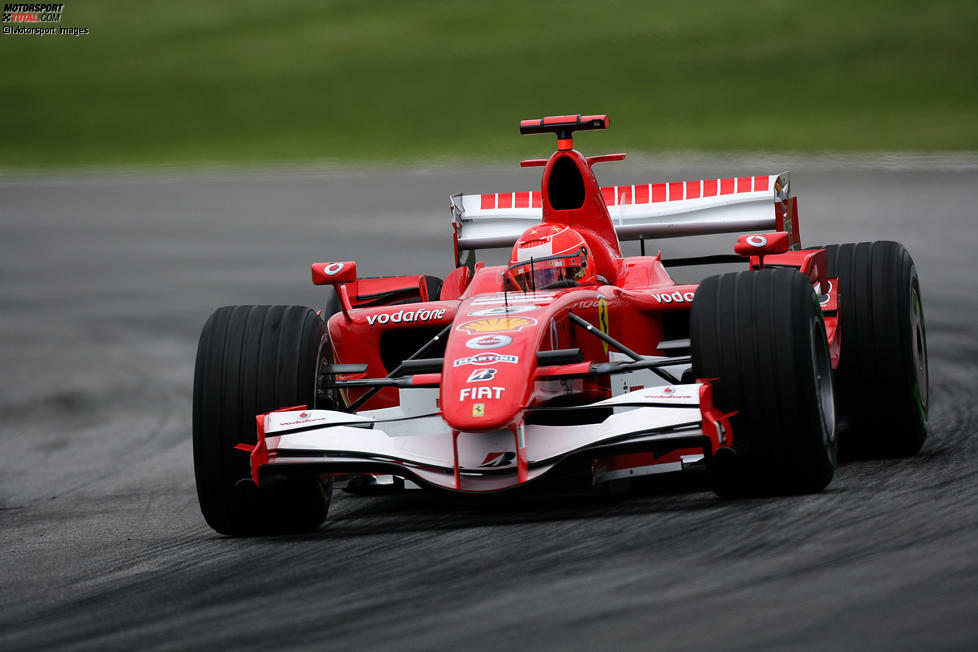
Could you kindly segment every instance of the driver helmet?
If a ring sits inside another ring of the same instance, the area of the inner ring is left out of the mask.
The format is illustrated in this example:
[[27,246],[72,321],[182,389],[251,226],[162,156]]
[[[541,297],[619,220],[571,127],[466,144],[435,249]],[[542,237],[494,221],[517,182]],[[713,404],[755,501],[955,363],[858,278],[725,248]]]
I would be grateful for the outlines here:
[[538,224],[525,231],[513,248],[507,278],[524,291],[547,290],[550,286],[567,287],[596,281],[596,272],[594,260],[589,248],[581,234],[572,228],[562,225]]

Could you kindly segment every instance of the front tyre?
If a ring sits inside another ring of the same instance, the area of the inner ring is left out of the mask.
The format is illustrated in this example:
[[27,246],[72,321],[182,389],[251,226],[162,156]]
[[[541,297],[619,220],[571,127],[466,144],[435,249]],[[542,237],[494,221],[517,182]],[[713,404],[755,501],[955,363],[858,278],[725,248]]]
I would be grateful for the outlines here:
[[699,285],[691,310],[690,323],[693,370],[697,378],[711,379],[715,406],[724,413],[736,412],[731,420],[733,449],[721,449],[708,466],[714,492],[724,497],[816,492],[830,483],[836,467],[835,404],[831,364],[822,312],[809,280],[793,269],[767,269],[710,276]]
[[237,483],[251,476],[249,454],[233,448],[238,443],[255,444],[257,437],[255,415],[285,407],[314,404],[319,347],[325,331],[323,321],[309,308],[290,306],[233,306],[218,309],[206,322],[200,337],[196,363],[193,404],[193,447],[196,483],[200,508],[207,523],[219,533],[233,535],[306,532],[317,529],[326,518],[331,492],[331,476],[282,480],[257,489],[249,482]]
[[841,443],[845,452],[855,457],[912,455],[920,449],[926,439],[929,385],[925,326],[919,283],[912,257],[903,246],[895,242],[879,241],[825,246],[829,277],[838,279],[840,346],[840,359],[836,373],[840,410],[849,425]]

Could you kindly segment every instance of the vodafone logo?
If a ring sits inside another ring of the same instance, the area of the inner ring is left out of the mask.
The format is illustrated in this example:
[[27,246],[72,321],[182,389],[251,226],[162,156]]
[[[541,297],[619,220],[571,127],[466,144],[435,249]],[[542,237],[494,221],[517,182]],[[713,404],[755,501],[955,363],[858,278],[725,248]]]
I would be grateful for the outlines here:
[[676,291],[671,293],[652,293],[652,297],[659,303],[681,303],[692,302],[694,298],[694,292],[691,291],[685,292]]
[[662,388],[658,393],[653,392],[643,394],[642,397],[646,399],[659,400],[671,399],[676,400],[685,400],[694,399],[693,394],[684,391],[683,393],[677,393],[676,388],[670,386]]
[[504,335],[489,335],[471,339],[466,342],[466,347],[473,349],[492,349],[501,348],[512,343],[512,338]]
[[768,244],[768,240],[765,236],[761,235],[751,235],[746,238],[745,242],[751,246],[758,248],[764,247]]
[[600,306],[599,300],[594,300],[592,301],[582,301],[578,303],[576,307],[579,309],[585,309],[596,308]]
[[345,264],[340,262],[333,262],[335,263],[330,263],[323,266],[323,274],[329,276],[333,276],[341,272],[345,268]]
[[366,319],[369,325],[392,323],[407,323],[417,321],[434,321],[442,319],[446,313],[448,309],[442,309],[438,310],[420,310],[410,311],[400,310],[394,313],[387,313],[368,315]]
[[329,420],[328,417],[320,417],[312,418],[314,415],[304,412],[298,415],[298,419],[293,421],[283,421],[279,423],[279,426],[286,427],[284,426],[305,425]]

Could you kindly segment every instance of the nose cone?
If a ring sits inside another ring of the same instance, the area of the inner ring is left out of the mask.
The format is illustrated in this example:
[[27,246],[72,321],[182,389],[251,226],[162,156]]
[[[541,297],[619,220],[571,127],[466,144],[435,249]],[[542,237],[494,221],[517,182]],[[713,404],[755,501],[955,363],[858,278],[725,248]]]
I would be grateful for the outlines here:
[[522,418],[521,410],[526,403],[532,390],[541,330],[538,306],[524,304],[520,306],[470,305],[461,309],[447,343],[441,390],[441,407],[444,419],[452,428],[461,431],[490,431],[518,424]]

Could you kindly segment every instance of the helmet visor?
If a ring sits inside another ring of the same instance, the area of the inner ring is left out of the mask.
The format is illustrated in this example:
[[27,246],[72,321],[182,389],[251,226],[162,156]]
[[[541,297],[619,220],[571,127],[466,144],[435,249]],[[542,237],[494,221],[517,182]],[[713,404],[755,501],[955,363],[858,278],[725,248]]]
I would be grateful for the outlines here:
[[510,266],[508,275],[519,288],[526,292],[546,289],[550,286],[565,281],[576,281],[585,275],[586,259],[582,251],[572,253],[520,262]]

